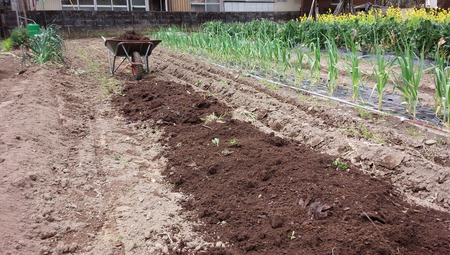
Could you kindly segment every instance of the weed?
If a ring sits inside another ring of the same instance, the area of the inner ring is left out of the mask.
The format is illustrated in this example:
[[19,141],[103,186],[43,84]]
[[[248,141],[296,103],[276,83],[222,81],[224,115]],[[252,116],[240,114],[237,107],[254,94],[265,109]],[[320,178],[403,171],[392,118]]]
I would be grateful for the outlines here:
[[0,42],[0,47],[2,48],[1,51],[9,51],[12,47],[12,41],[9,37],[9,39],[7,39],[3,41]]
[[198,87],[202,84],[202,80],[197,80],[199,81],[195,82],[194,86],[197,87]]
[[163,185],[163,188],[170,190],[172,190],[173,186],[174,185],[170,183],[166,183],[168,184]]
[[336,166],[336,170],[340,169],[343,170],[348,170],[348,167],[346,163],[342,162],[340,162],[340,158],[335,158],[337,159],[333,161],[330,166]]
[[119,153],[114,154],[114,157],[113,157],[115,161],[120,161],[118,162],[122,161],[121,156]]
[[256,116],[257,115],[253,113],[248,111],[244,111],[243,114],[245,116],[251,120],[253,122],[255,122],[257,118]]
[[263,84],[273,90],[277,90],[279,89],[277,85],[273,83],[265,81],[263,81]]
[[86,73],[86,71],[81,69],[77,69],[79,70],[75,70],[73,71],[75,75],[78,75]]
[[218,138],[213,138],[211,141],[213,144],[214,145],[218,147],[219,145],[220,139]]
[[237,145],[237,140],[236,139],[232,139],[229,143],[230,146],[234,146]]
[[374,117],[371,112],[360,107],[356,107],[356,110],[361,118],[366,119],[368,119],[373,120],[374,118]]
[[423,136],[423,134],[419,132],[418,132],[413,128],[408,128],[406,131],[408,135],[413,136],[411,137],[417,138]]
[[206,123],[212,122],[218,119],[220,120],[224,118],[226,115],[226,113],[222,114],[219,116],[216,115],[214,111],[213,113],[204,118],[200,118],[200,120],[204,121]]
[[224,81],[226,80],[221,80],[220,83],[224,85],[228,85],[228,82]]

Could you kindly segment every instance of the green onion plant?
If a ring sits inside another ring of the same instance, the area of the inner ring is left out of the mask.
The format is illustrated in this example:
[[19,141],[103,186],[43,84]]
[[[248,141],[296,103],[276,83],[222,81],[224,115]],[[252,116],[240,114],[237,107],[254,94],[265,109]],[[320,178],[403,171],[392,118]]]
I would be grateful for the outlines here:
[[435,98],[436,114],[438,116],[443,116],[443,121],[446,125],[449,130],[450,128],[450,67],[446,65],[448,59],[444,55],[440,53],[439,49],[437,49],[435,54],[435,58],[436,64],[434,68],[435,82],[436,94]]
[[410,44],[406,43],[404,53],[398,59],[398,63],[400,67],[401,71],[402,81],[397,87],[402,93],[404,98],[407,105],[408,114],[412,115],[414,120],[416,119],[416,112],[419,99],[418,91],[424,67],[424,53],[422,50],[418,59],[418,64],[416,69],[415,66],[415,62],[416,54],[412,50]]
[[395,59],[391,60],[387,60],[385,57],[385,53],[378,44],[377,42],[374,42],[375,48],[376,63],[374,67],[374,72],[376,80],[376,83],[372,91],[376,90],[378,94],[378,110],[382,110],[382,102],[384,93],[386,90],[386,85],[389,79],[393,66],[395,62]]
[[330,95],[333,95],[334,90],[335,90],[339,72],[339,70],[337,66],[339,53],[334,39],[330,39],[328,36],[325,43],[327,54],[328,72],[328,78],[329,82],[328,84],[328,88],[330,92]]

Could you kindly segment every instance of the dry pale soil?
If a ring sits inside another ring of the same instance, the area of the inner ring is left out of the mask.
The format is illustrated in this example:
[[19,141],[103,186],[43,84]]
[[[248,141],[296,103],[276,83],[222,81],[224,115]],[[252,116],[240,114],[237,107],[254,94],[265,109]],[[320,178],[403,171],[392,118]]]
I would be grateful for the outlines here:
[[21,66],[19,52],[0,55],[0,254],[280,254],[450,254],[450,140],[448,134],[420,127],[391,116],[372,113],[262,82],[246,76],[237,70],[224,69],[190,56],[157,47],[150,58],[151,72],[140,81],[132,80],[129,66],[123,66],[114,77],[108,74],[106,48],[100,38],[66,40],[67,65]]

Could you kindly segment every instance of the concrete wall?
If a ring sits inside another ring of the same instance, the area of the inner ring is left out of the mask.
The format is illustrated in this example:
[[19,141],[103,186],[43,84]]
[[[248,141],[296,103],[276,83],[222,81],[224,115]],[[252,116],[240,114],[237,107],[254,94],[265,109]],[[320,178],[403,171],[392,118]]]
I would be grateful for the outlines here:
[[[102,30],[125,29],[143,29],[153,27],[176,25],[196,26],[208,21],[217,20],[229,23],[232,22],[246,22],[257,19],[266,19],[274,21],[288,21],[296,18],[300,15],[298,11],[292,12],[139,12],[117,11],[32,11],[27,13],[28,17],[34,20],[39,24],[43,26],[53,24],[61,26],[65,31],[81,31]],[[12,11],[5,12],[8,30],[17,26],[16,21],[16,14]]]

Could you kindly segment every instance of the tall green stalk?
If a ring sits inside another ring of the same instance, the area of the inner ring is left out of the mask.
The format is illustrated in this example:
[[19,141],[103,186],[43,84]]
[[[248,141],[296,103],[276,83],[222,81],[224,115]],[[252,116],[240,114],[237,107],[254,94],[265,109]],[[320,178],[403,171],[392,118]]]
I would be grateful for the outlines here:
[[361,77],[360,58],[357,53],[356,46],[353,40],[349,40],[351,41],[347,44],[347,48],[351,50],[347,57],[348,65],[346,69],[347,73],[351,79],[352,85],[352,94],[351,98],[354,102],[360,95]]
[[438,116],[443,116],[443,122],[446,123],[447,128],[450,129],[450,67],[447,66],[446,62],[447,58],[437,49],[435,55],[436,64],[434,68],[435,82],[436,94],[435,98],[436,114]]
[[309,58],[309,59],[311,63],[310,70],[310,76],[311,74],[312,78],[318,79],[320,78],[321,64],[320,66],[321,56],[320,43],[318,38],[315,43],[311,43],[309,46],[309,48],[313,51],[314,59],[313,58]]
[[330,39],[328,36],[326,39],[325,45],[327,53],[328,72],[328,77],[329,81],[328,88],[330,92],[330,95],[333,95],[334,91],[336,87],[336,83],[338,78],[339,71],[337,66],[338,60],[338,56],[339,56],[337,47],[334,39]]
[[416,54],[412,51],[410,43],[406,43],[404,53],[398,58],[398,62],[401,69],[402,79],[403,82],[396,86],[402,93],[406,103],[408,112],[410,115],[412,114],[414,121],[416,118],[416,114],[417,106],[419,101],[418,92],[424,66],[424,53],[422,50],[418,62],[417,69],[414,65]]
[[394,65],[395,60],[386,60],[385,56],[385,52],[379,46],[377,40],[374,45],[375,47],[376,64],[374,68],[374,72],[376,79],[376,83],[373,89],[377,91],[378,95],[378,110],[382,110],[382,102],[384,93],[386,89],[386,85],[388,81],[392,69],[393,63]]

